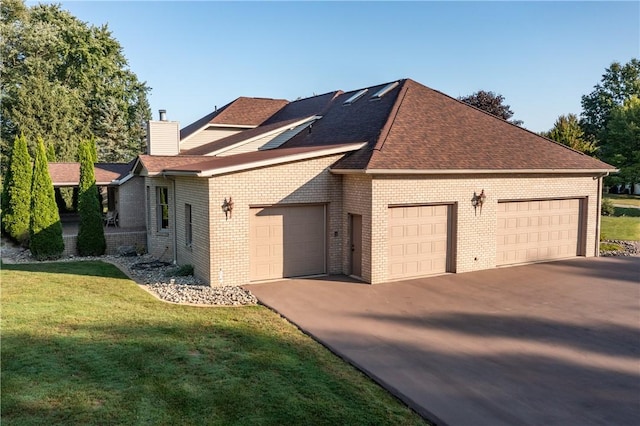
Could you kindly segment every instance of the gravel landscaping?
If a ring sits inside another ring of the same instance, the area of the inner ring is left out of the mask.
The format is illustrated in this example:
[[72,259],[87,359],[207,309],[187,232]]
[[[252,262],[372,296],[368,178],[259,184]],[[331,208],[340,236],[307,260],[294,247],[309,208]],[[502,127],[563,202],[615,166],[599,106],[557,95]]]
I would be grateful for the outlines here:
[[[97,260],[114,264],[136,282],[161,299],[172,303],[223,306],[255,305],[259,301],[248,291],[236,286],[210,287],[194,276],[181,276],[175,274],[179,267],[163,262],[159,262],[149,254],[137,256],[118,256],[108,255],[97,257],[87,257],[69,256],[56,260],[56,262],[74,261]],[[2,244],[0,251],[3,263],[25,263],[38,262],[27,249],[22,248],[2,238]]]
[[602,243],[607,243],[614,244],[622,248],[620,250],[608,251],[600,250],[600,256],[606,257],[611,256],[625,256],[627,257],[632,256],[636,256],[640,255],[640,242],[627,241],[615,240],[606,240]]

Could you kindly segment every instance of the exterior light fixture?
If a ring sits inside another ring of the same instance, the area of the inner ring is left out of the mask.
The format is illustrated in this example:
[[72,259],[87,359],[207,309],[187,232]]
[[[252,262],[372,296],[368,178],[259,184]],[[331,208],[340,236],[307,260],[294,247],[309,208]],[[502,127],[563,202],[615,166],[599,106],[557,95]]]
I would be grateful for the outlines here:
[[228,201],[225,197],[222,207],[221,205],[222,209],[225,214],[225,220],[227,220],[232,217],[232,212],[234,205],[234,204],[231,197],[229,197]]
[[475,191],[471,200],[472,205],[474,208],[474,212],[477,216],[477,210],[480,209],[480,215],[482,211],[482,207],[486,199],[485,193],[483,188],[479,196]]

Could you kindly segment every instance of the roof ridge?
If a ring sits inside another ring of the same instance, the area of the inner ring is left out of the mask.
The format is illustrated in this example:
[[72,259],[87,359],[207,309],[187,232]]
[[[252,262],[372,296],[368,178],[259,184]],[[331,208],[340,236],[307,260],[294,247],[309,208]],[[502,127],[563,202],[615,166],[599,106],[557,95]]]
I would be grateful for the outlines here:
[[374,151],[381,151],[388,136],[398,114],[400,108],[403,102],[409,87],[407,83],[409,79],[403,79],[401,84],[402,84],[400,91],[397,96],[393,106],[384,125],[381,130],[376,143],[373,148]]

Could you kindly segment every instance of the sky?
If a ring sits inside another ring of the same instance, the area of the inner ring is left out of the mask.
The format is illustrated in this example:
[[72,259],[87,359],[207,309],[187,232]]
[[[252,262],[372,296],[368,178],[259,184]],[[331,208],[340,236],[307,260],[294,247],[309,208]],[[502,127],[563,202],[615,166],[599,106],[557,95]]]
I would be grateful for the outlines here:
[[581,113],[580,96],[590,93],[613,61],[624,63],[640,55],[640,2],[268,2],[62,1],[62,7],[81,20],[94,25],[107,25],[121,45],[131,70],[152,88],[149,97],[154,119],[158,119],[158,109],[166,109],[168,120],[179,121],[181,128],[242,95],[292,100],[341,89],[347,91],[404,78],[409,78],[454,97],[465,96],[480,90],[499,92],[525,127],[536,132],[550,130],[559,114]]

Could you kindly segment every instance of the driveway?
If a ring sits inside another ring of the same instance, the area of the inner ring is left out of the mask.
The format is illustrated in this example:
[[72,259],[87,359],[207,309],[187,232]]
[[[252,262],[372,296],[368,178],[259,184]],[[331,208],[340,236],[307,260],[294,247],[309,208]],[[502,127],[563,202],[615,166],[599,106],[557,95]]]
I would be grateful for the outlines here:
[[464,425],[637,425],[640,420],[640,257],[580,259],[418,279],[372,286],[355,282],[343,277],[329,279],[296,279],[245,286],[263,303],[278,312],[336,353],[358,367],[425,417],[439,424]]

